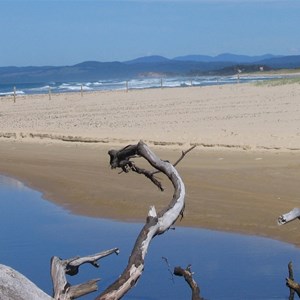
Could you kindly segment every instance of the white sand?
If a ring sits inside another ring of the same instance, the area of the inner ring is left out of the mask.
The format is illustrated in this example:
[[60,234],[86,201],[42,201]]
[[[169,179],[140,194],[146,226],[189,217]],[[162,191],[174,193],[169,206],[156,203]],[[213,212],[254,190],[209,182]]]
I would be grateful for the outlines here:
[[300,150],[300,84],[290,84],[278,86],[259,86],[252,84],[237,84],[231,85],[183,88],[173,88],[126,91],[96,92],[84,93],[82,98],[80,93],[52,95],[51,100],[45,95],[18,96],[15,104],[12,97],[0,97],[0,139],[11,139],[40,141],[41,137],[46,141],[58,139],[73,139],[120,142],[129,143],[142,139],[149,143],[189,144],[194,143],[205,146],[221,146],[251,149],[261,149]]

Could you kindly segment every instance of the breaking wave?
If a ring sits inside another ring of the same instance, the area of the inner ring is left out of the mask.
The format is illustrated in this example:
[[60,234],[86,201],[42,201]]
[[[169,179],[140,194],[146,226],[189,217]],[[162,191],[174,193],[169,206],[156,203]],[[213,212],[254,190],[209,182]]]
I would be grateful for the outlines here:
[[[168,87],[168,88],[177,87],[184,87],[201,86],[230,84],[238,82],[243,83],[266,80],[283,77],[274,75],[272,76],[241,76],[238,80],[237,76],[215,76],[183,77],[161,78],[135,78],[128,80],[103,80],[83,82],[54,82],[32,83],[15,85],[17,95],[28,94],[45,94],[50,92],[57,93],[77,92],[84,91],[108,91],[115,90],[138,89],[144,89]],[[0,84],[0,96],[14,95],[14,85]]]

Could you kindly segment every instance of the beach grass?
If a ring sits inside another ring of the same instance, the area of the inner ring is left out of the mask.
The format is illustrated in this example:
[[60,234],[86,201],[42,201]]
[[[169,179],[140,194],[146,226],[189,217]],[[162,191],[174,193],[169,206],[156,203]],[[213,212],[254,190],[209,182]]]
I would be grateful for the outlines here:
[[259,81],[254,84],[257,86],[278,86],[290,84],[300,84],[300,76],[292,76],[294,77],[280,78],[279,78],[268,80]]

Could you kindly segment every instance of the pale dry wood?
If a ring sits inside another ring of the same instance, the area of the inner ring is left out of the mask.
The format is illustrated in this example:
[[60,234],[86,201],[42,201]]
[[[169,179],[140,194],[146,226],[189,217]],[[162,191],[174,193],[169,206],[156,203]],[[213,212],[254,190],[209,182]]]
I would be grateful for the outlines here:
[[[290,276],[286,278],[286,285],[289,287],[290,291],[289,300],[293,300],[294,298],[294,293],[296,292],[299,298],[300,296],[300,284],[295,281],[294,280],[294,274],[292,264],[292,262],[289,262],[288,267],[289,275]],[[294,208],[294,209],[287,213],[280,215],[277,220],[278,225],[284,225],[296,219],[300,219],[300,208]]]
[[174,192],[172,200],[164,209],[157,213],[153,205],[150,209],[146,222],[139,235],[136,241],[129,259],[127,266],[119,278],[100,295],[95,299],[100,300],[114,300],[122,298],[136,283],[142,274],[144,267],[144,260],[151,241],[156,236],[162,234],[166,231],[173,225],[184,210],[185,190],[184,184],[175,167],[169,162],[160,160],[148,147],[148,146],[141,141],[136,145],[130,145],[118,151],[113,150],[109,151],[111,166],[113,168],[121,167],[123,171],[127,172],[132,169],[133,164],[129,159],[138,156],[140,156],[146,159],[152,167],[166,175],[172,183],[174,188]]
[[118,254],[119,252],[118,248],[113,248],[96,254],[84,257],[78,257],[66,260],[63,260],[57,257],[53,257],[51,260],[51,273],[53,284],[53,297],[51,297],[45,293],[27,278],[15,270],[7,266],[0,264],[0,300],[68,300],[75,299],[90,293],[98,289],[97,283],[100,279],[94,279],[82,284],[71,286],[66,279],[66,274],[71,275],[75,275],[79,272],[79,268],[82,264],[89,263],[96,267],[98,267],[97,261],[102,258],[114,253]]
[[53,285],[53,298],[57,300],[68,300],[75,299],[95,291],[98,289],[97,283],[100,279],[95,279],[85,283],[74,286],[72,286],[67,282],[66,274],[73,276],[79,272],[79,268],[82,264],[89,263],[95,267],[98,267],[97,261],[102,258],[114,253],[119,254],[119,248],[113,248],[96,254],[84,257],[77,257],[66,260],[63,260],[55,256],[51,260],[51,274]]
[[294,209],[287,213],[283,214],[280,216],[279,216],[277,221],[278,223],[278,225],[283,225],[292,221],[300,218],[300,208],[294,208]]
[[[131,145],[119,151],[111,150],[109,153],[111,157],[111,168],[121,167],[124,172],[133,171],[144,175],[153,181],[156,185],[160,184],[149,171],[139,168],[129,160],[139,155],[149,162],[152,167],[165,174],[173,184],[174,190],[173,196],[169,204],[163,209],[157,213],[154,206],[150,208],[146,222],[137,239],[129,259],[128,264],[121,276],[109,287],[100,295],[96,299],[100,300],[115,299],[120,299],[133,287],[142,274],[144,267],[144,260],[151,241],[157,235],[162,234],[172,226],[183,212],[185,202],[185,186],[175,167],[167,161],[161,161],[142,141],[135,145]],[[98,279],[74,286],[71,286],[66,279],[66,274],[71,275],[77,275],[79,266],[85,263],[89,263],[96,267],[98,266],[97,261],[101,258],[114,253],[118,253],[119,249],[115,248],[97,254],[81,258],[77,257],[67,260],[63,260],[55,256],[51,260],[51,273],[53,284],[53,298],[47,295],[22,275],[15,271],[5,266],[0,269],[0,291],[1,299],[6,300],[22,299],[41,300],[68,300],[75,299],[96,290]],[[7,279],[14,289],[7,291]],[[10,279],[6,274],[11,273]],[[9,295],[5,298],[3,295]]]
[[0,299],[3,300],[53,300],[53,298],[48,295],[44,292],[27,278],[23,275],[17,271],[7,266],[0,264]]

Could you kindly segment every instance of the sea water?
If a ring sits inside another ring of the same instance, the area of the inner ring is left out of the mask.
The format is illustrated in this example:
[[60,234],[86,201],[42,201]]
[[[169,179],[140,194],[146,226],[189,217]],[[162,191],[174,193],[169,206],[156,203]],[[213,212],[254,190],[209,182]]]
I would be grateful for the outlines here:
[[281,78],[283,76],[277,75],[255,76],[241,76],[238,80],[237,76],[208,76],[186,77],[155,78],[132,78],[127,80],[121,79],[103,80],[87,82],[44,82],[15,84],[0,84],[0,96],[4,96],[13,95],[15,86],[16,90],[15,92],[17,95],[30,94],[45,94],[49,93],[49,89],[53,93],[81,92],[90,91],[107,91],[133,89],[143,89],[167,87],[185,87],[198,86],[217,85],[237,83],[243,83]]
[[[198,229],[177,227],[153,239],[146,257],[144,273],[136,285],[124,299],[146,299],[151,300],[168,299],[177,300],[190,299],[191,292],[183,278],[172,276],[174,266],[185,267],[191,263],[194,277],[201,289],[201,295],[206,299],[228,299],[232,300],[243,299],[288,299],[289,291],[285,285],[285,278],[288,274],[287,265],[289,261],[293,261],[296,280],[300,280],[300,249],[292,245],[265,238]],[[112,255],[101,260],[99,269],[86,265],[82,266],[78,275],[68,278],[72,285],[96,278],[101,278],[98,289],[101,291],[116,279],[125,267],[136,238],[143,225],[139,223],[128,223],[78,216],[43,199],[40,193],[28,188],[16,180],[0,176],[0,263],[10,266],[21,272],[46,292],[51,295],[52,287],[50,273],[50,259],[53,255],[65,258],[92,254],[118,246],[121,252],[118,256]],[[98,293],[93,293],[81,299],[94,299]]]

